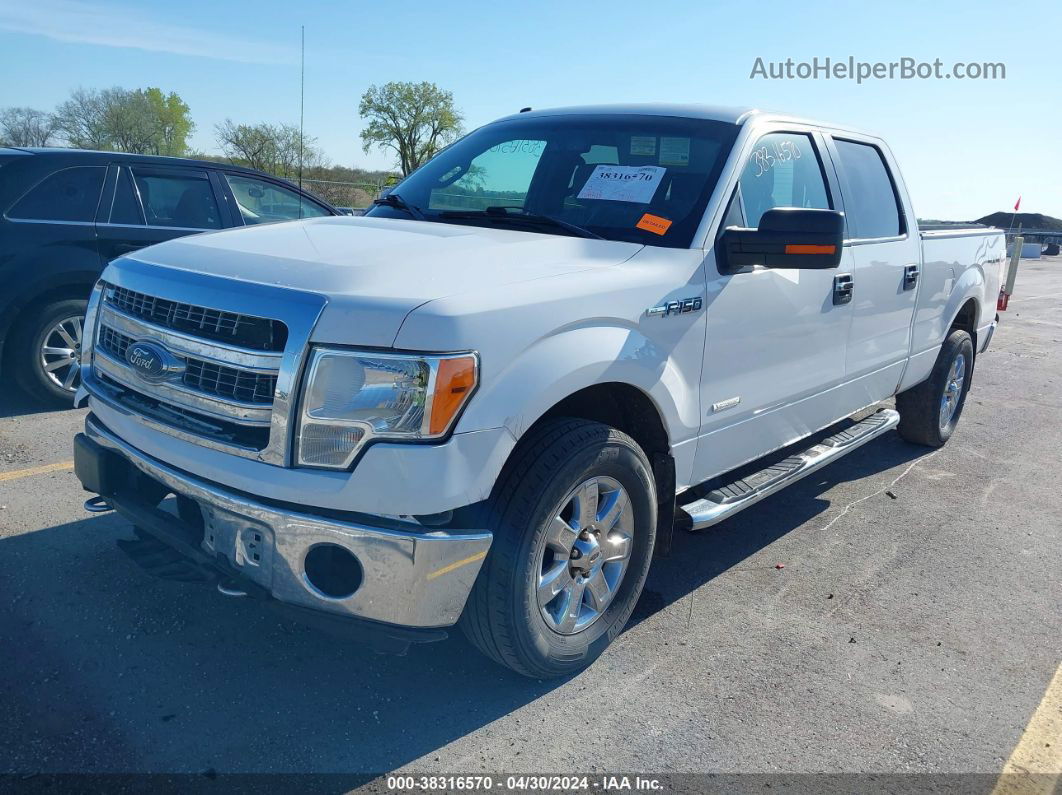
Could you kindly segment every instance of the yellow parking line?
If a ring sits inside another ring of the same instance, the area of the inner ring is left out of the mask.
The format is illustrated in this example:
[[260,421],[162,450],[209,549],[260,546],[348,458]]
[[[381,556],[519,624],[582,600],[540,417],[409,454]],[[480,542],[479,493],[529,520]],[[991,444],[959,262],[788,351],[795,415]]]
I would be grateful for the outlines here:
[[8,481],[51,472],[72,470],[75,463],[71,460],[8,472],[0,472],[0,482]]
[[488,552],[484,551],[475,554],[464,559],[457,561],[428,574],[425,579],[431,580],[474,562],[483,559]]
[[1039,705],[1033,714],[1022,736],[1003,769],[992,795],[1052,795],[1062,778],[1062,664],[1056,671]]

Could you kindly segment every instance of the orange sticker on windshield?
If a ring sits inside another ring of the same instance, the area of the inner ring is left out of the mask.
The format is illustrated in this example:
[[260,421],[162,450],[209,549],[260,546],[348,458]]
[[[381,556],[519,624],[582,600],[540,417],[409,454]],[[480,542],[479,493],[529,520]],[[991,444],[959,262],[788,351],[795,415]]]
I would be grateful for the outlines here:
[[671,220],[658,216],[647,213],[645,213],[637,223],[636,227],[653,233],[659,235],[664,235],[672,224]]

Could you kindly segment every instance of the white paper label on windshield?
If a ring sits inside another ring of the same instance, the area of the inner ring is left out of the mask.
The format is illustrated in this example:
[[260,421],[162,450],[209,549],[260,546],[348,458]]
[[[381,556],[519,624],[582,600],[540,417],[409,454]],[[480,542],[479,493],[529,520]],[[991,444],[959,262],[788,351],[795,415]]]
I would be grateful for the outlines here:
[[649,204],[667,169],[659,166],[639,166],[597,165],[576,197],[580,199],[594,199]]
[[656,136],[631,136],[630,143],[630,155],[655,157],[656,153]]
[[663,165],[671,165],[688,166],[690,154],[690,138],[662,137],[660,141],[660,153],[659,162]]

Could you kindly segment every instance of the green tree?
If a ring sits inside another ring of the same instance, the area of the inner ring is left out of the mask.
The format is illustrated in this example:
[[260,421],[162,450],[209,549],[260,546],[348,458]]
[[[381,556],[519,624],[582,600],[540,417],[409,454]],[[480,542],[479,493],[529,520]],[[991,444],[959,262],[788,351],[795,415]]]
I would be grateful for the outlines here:
[[391,82],[381,86],[372,86],[362,95],[358,113],[368,122],[360,135],[366,154],[374,147],[394,150],[403,176],[407,175],[460,135],[463,118],[455,107],[452,93],[441,89],[433,83]]
[[79,148],[101,149],[144,154],[180,156],[187,152],[187,139],[194,129],[188,105],[175,93],[165,94],[158,88],[129,90],[115,87],[102,90],[76,89],[67,101],[60,105],[56,114],[57,126],[70,145]]
[[151,87],[142,92],[151,108],[156,121],[155,154],[171,156],[182,156],[188,153],[187,140],[195,129],[195,124],[191,119],[189,106],[174,91],[165,96],[159,88]]

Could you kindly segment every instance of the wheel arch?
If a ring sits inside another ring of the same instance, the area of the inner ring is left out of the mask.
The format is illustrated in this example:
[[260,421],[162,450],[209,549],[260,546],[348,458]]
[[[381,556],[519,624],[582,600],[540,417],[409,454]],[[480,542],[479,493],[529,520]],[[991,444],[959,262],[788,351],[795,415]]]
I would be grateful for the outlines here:
[[542,424],[557,418],[575,418],[598,422],[616,428],[629,436],[642,448],[650,462],[657,492],[657,529],[656,554],[665,555],[669,552],[675,511],[676,467],[669,433],[664,413],[648,392],[630,383],[614,381],[585,386],[557,401],[538,416],[517,439],[517,443]]
[[949,331],[957,328],[967,331],[973,340],[974,350],[977,351],[977,331],[980,315],[980,306],[976,297],[969,296],[961,305],[955,313],[948,327]]

